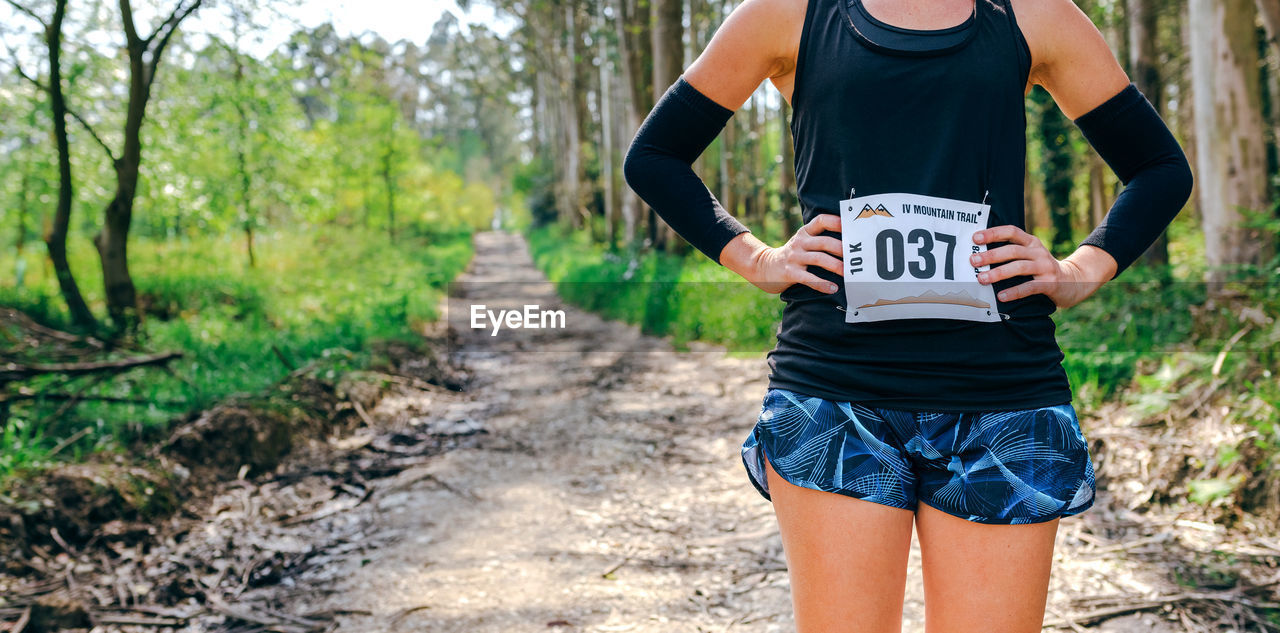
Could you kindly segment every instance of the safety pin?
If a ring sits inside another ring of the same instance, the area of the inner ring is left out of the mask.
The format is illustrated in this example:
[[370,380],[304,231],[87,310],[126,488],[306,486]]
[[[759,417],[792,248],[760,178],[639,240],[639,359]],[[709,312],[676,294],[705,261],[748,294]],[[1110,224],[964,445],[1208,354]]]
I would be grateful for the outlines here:
[[984,196],[982,200],[982,204],[986,205],[989,194],[989,189],[984,192]]

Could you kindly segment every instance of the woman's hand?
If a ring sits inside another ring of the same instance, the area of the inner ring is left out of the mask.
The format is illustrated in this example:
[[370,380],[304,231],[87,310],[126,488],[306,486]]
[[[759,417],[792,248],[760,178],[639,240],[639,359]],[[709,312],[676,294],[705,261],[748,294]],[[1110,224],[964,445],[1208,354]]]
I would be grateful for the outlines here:
[[828,294],[836,293],[840,286],[808,271],[807,266],[817,266],[843,276],[841,254],[842,244],[839,239],[821,234],[826,231],[840,232],[841,221],[839,215],[823,213],[819,215],[799,229],[783,246],[775,248],[769,247],[749,233],[742,233],[729,243],[720,255],[721,263],[756,286],[770,293],[777,294],[794,284],[799,283]]
[[975,232],[972,240],[977,244],[1000,242],[1013,243],[972,255],[970,259],[974,267],[1003,262],[1009,262],[978,274],[978,282],[988,284],[1017,276],[1030,276],[1034,279],[1003,290],[997,294],[998,299],[1007,302],[1038,293],[1047,295],[1060,309],[1077,305],[1115,275],[1116,261],[1103,250],[1092,246],[1084,246],[1064,260],[1056,260],[1038,238],[1013,225],[1004,225]]

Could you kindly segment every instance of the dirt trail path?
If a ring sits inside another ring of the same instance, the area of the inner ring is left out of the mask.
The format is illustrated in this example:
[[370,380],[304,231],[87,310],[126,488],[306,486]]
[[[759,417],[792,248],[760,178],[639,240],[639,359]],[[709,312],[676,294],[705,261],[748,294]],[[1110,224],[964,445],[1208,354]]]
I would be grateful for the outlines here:
[[[479,443],[440,455],[408,486],[356,511],[377,514],[368,543],[384,544],[361,555],[335,561],[309,591],[295,612],[329,609],[369,613],[341,616],[339,630],[510,633],[525,631],[756,632],[793,630],[786,573],[771,506],[750,487],[739,458],[739,446],[752,426],[766,385],[764,358],[735,359],[713,350],[680,353],[632,328],[561,304],[532,264],[520,236],[486,232],[477,236],[477,257],[461,284],[468,299],[494,306],[531,304],[566,310],[569,328],[535,334],[522,351],[496,351],[486,333],[460,331],[462,347],[455,351],[475,379],[467,391],[450,404],[488,430]],[[1137,562],[1111,559],[1106,540],[1088,533],[1090,521],[1125,519],[1101,499],[1094,511],[1062,522],[1048,620],[1073,609],[1071,599],[1096,594],[1148,596],[1163,592],[1160,573]],[[903,631],[923,631],[923,609],[918,550],[912,549]],[[1156,632],[1176,629],[1151,614],[1112,618],[1095,630]],[[498,282],[521,281],[519,297]]]

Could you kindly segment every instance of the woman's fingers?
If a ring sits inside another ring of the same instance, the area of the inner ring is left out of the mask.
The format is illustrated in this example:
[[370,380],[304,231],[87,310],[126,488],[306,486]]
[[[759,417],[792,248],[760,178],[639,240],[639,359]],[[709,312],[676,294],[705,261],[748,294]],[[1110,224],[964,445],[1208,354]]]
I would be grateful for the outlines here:
[[1049,287],[1047,282],[1032,280],[1013,286],[998,293],[999,300],[1008,302],[1038,293],[1046,294]]
[[978,282],[987,284],[1017,276],[1023,275],[1034,276],[1040,268],[1039,263],[1031,260],[1020,259],[989,270],[978,274]]
[[843,275],[842,264],[842,260],[826,252],[820,251],[801,251],[796,257],[796,262],[805,265],[812,265],[820,267],[838,275]]
[[1030,247],[1041,244],[1038,238],[1013,225],[1002,225],[975,232],[973,238],[974,243],[986,244],[1005,241]]
[[802,240],[800,244],[805,250],[829,253],[839,259],[842,255],[842,242],[838,239],[832,237],[822,236],[810,236]]
[[823,234],[829,231],[839,232],[841,219],[835,214],[820,214],[801,227],[785,246],[774,252],[780,256],[773,265],[774,270],[780,267],[785,285],[802,284],[820,292],[831,294],[839,289],[838,285],[809,272],[808,267],[814,266],[838,275],[842,275],[842,242],[838,239]]
[[818,215],[804,226],[802,230],[813,236],[819,236],[825,231],[832,231],[839,232],[841,227],[840,215],[836,214],[823,213]]
[[1033,276],[1051,273],[1049,262],[1054,261],[1051,254],[1043,246],[1036,237],[1010,225],[1006,225],[974,233],[974,241],[980,243],[985,242],[1004,241],[1013,243],[971,255],[970,261],[975,266],[1004,263],[978,274],[978,282],[987,284],[1022,275]]
[[976,267],[1001,262],[1020,259],[1032,259],[1036,252],[1028,247],[1016,244],[1008,245],[973,254],[970,259],[971,263]]
[[802,267],[797,267],[795,271],[791,276],[793,281],[802,284],[820,292],[827,294],[835,293],[839,289],[838,285],[815,275],[809,272]]

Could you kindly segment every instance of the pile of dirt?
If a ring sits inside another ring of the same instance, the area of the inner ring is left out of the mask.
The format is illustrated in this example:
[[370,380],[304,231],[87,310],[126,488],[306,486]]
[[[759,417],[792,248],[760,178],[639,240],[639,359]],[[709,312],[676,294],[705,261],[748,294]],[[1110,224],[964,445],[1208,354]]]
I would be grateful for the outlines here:
[[348,372],[333,380],[314,365],[297,369],[261,393],[233,397],[208,410],[175,420],[166,438],[156,444],[131,446],[129,453],[146,457],[131,462],[123,454],[94,456],[82,464],[55,464],[14,477],[0,493],[0,566],[19,575],[38,569],[50,550],[76,551],[116,543],[132,545],[154,537],[156,521],[169,516],[197,499],[206,498],[226,482],[270,475],[290,456],[303,449],[323,450],[328,437],[348,435],[361,426],[373,426],[369,413],[380,400],[400,386],[459,389],[466,383],[462,370],[439,360],[426,341],[419,344],[399,342],[382,345],[374,352],[380,359],[373,370]]
[[[208,449],[199,453],[214,461],[205,469],[190,468],[169,455],[204,436],[210,444],[219,442],[213,426],[219,422],[235,426],[236,433],[271,433],[271,424],[287,424],[254,411],[235,414],[210,412],[174,431],[181,440],[166,444],[157,461],[186,474],[179,488],[191,496],[179,503],[179,511],[134,526],[145,528],[129,539],[100,537],[82,546],[61,541],[49,546],[33,545],[21,574],[0,572],[0,621],[27,621],[25,632],[76,628],[89,621],[98,631],[137,630],[136,626],[229,631],[271,630],[310,633],[332,630],[339,612],[318,610],[299,613],[279,602],[279,593],[300,583],[300,575],[322,573],[340,561],[384,543],[373,535],[377,516],[355,511],[398,506],[404,489],[436,482],[430,466],[439,454],[488,441],[489,431],[473,419],[485,405],[470,401],[471,396],[406,376],[367,371],[349,375],[323,388],[305,381],[287,393],[329,402],[332,425],[319,428],[317,420],[297,422],[288,452],[275,458],[279,464],[250,478],[243,464],[228,479],[211,479],[249,453]],[[191,494],[197,480],[207,485],[207,494]]]
[[266,392],[249,397],[232,398],[174,429],[168,440],[153,450],[153,456],[165,455],[189,468],[197,481],[219,481],[234,477],[254,476],[273,471],[300,443],[348,432],[359,425],[369,423],[368,413],[394,384],[403,383],[432,385],[458,391],[465,387],[466,376],[462,369],[441,359],[429,342],[411,343],[400,341],[381,344],[375,352],[376,360],[371,370],[347,372],[336,381],[320,377],[312,368],[300,368]]
[[[23,546],[81,548],[94,542],[121,539],[133,540],[147,532],[146,524],[159,517],[167,516],[177,508],[180,497],[178,476],[154,467],[99,462],[61,465],[37,472],[28,477],[14,478],[0,496],[0,543],[18,548]],[[23,565],[10,565],[10,569],[23,570]]]
[[153,456],[164,455],[184,465],[198,482],[222,480],[235,477],[256,476],[273,470],[293,449],[297,442],[335,432],[341,432],[362,420],[335,383],[300,374],[278,383],[266,393],[230,399],[201,414],[192,421],[177,426],[166,441],[153,449]]

